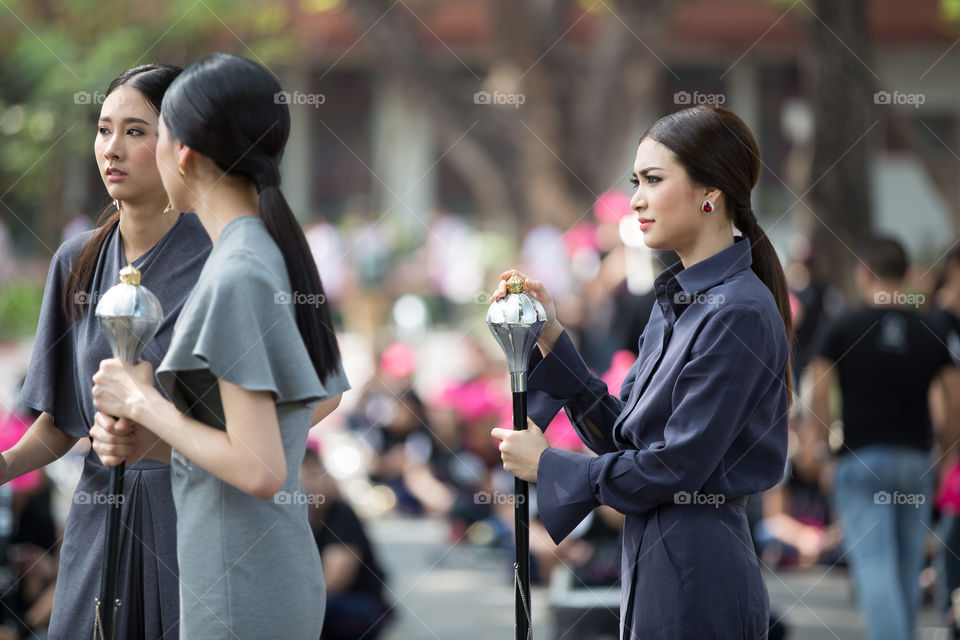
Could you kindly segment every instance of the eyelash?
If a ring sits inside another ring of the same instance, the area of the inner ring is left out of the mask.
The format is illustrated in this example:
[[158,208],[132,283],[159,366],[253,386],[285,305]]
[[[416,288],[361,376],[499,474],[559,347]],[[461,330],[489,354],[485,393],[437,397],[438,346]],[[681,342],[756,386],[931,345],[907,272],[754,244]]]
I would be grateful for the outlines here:
[[[656,176],[649,175],[645,177],[648,184],[655,184],[662,179]],[[638,188],[641,182],[635,177],[630,179],[630,183],[634,188]]]
[[[145,134],[141,130],[134,128],[128,129],[128,133],[136,132],[135,138]],[[99,127],[97,132],[101,135],[105,135],[109,134],[109,130],[103,127]]]

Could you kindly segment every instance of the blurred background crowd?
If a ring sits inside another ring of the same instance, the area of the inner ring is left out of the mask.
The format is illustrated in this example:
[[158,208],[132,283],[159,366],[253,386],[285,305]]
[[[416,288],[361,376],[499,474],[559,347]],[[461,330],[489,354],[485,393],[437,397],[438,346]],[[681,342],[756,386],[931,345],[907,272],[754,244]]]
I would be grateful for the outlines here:
[[[843,440],[851,390],[839,355],[826,348],[838,322],[864,305],[919,316],[949,356],[960,356],[960,85],[957,78],[960,3],[950,0],[796,0],[529,0],[351,0],[108,2],[97,4],[9,0],[0,6],[0,443],[7,449],[31,423],[14,398],[28,362],[47,265],[60,241],[95,225],[106,199],[90,150],[106,81],[142,61],[186,64],[214,50],[233,51],[265,63],[282,79],[295,130],[282,165],[284,193],[301,219],[338,322],[345,368],[353,386],[338,410],[314,430],[302,477],[313,504],[311,516],[327,573],[329,638],[431,638],[430,611],[405,607],[388,549],[392,534],[425,521],[441,532],[433,559],[464,549],[469,567],[494,567],[512,607],[513,482],[503,469],[490,428],[512,424],[507,367],[483,320],[500,271],[513,266],[544,282],[587,363],[617,394],[654,303],[653,279],[677,257],[647,249],[629,205],[629,177],[638,136],[660,115],[702,102],[722,103],[742,116],[758,137],[764,165],[752,207],[780,254],[793,298],[795,400],[790,422],[790,462],[780,486],[750,501],[755,544],[771,589],[803,574],[815,579],[771,607],[771,637],[862,638],[871,610],[848,577],[851,541],[841,526],[832,484],[836,461],[856,452]],[[80,452],[0,488],[0,639],[40,637],[51,606],[59,537],[85,452]],[[531,544],[539,619],[559,638],[617,637],[621,515],[601,507],[558,547],[538,523],[533,491]],[[931,485],[922,505],[910,505],[925,528],[915,550],[923,566],[907,579],[922,597],[921,626],[933,637],[952,638],[952,589],[960,586],[960,542],[951,537],[960,503],[949,389],[923,388],[928,415],[888,429],[921,432],[929,419],[934,437],[908,443],[928,453]],[[842,581],[853,622],[843,624],[802,604],[823,578]],[[582,445],[562,412],[545,430],[551,445],[580,451]],[[825,412],[810,365],[820,357],[836,366]],[[877,233],[896,240],[907,262],[869,250]],[[877,562],[899,567],[903,555],[895,543],[877,550]],[[877,400],[912,407],[913,386]],[[483,629],[463,629],[462,639],[494,637]],[[907,349],[900,374],[920,370]],[[814,617],[791,624],[805,607]]]

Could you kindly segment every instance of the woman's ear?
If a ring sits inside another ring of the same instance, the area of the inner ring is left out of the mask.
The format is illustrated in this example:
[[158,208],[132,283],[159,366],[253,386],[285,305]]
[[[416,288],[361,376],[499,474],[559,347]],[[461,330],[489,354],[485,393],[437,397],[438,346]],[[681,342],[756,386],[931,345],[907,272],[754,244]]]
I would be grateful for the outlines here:
[[703,198],[712,202],[716,206],[720,202],[723,192],[717,188],[708,186],[703,188]]
[[189,172],[190,165],[195,158],[195,151],[181,142],[177,141],[176,146],[178,165],[182,177],[184,173]]

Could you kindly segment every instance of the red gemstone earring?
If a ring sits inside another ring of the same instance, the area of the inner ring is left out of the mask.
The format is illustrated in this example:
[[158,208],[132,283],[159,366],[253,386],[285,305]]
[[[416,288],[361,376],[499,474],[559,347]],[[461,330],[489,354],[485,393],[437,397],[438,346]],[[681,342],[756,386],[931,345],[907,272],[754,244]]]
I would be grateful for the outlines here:
[[709,200],[704,200],[701,206],[701,210],[706,214],[710,214],[714,211],[714,207],[713,203]]

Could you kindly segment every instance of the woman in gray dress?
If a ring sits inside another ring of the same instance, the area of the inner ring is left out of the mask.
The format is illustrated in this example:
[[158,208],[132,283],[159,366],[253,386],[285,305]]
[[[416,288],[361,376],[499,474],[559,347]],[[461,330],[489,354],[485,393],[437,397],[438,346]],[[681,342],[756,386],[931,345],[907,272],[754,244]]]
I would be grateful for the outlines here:
[[[93,313],[99,296],[119,281],[118,270],[131,261],[142,273],[143,283],[157,295],[167,316],[154,339],[147,345],[142,358],[157,365],[171,342],[174,323],[210,249],[210,242],[195,214],[174,211],[164,190],[155,162],[160,104],[165,91],[181,70],[175,66],[143,65],[124,72],[109,85],[97,125],[95,152],[101,176],[114,203],[104,215],[110,215],[100,228],[71,238],[56,251],[49,269],[34,350],[19,401],[40,414],[17,445],[0,455],[0,470],[4,482],[61,458],[79,439],[89,437],[95,414],[90,379],[102,360],[112,353]],[[117,637],[129,639],[178,638],[178,569],[175,538],[175,512],[170,485],[169,447],[155,438],[146,457],[126,467],[120,537]],[[48,638],[55,639],[89,638],[93,634],[95,599],[99,594],[109,473],[92,450],[86,458],[65,527]]]
[[[175,206],[195,210],[215,245],[175,327],[173,342],[156,375],[172,403],[155,390],[152,364],[129,365],[113,359],[104,361],[94,379],[94,401],[99,410],[94,445],[107,465],[140,455],[148,430],[172,445],[172,482],[177,515],[181,584],[181,638],[190,639],[274,638],[316,640],[320,635],[324,610],[324,583],[320,559],[307,519],[307,501],[298,477],[309,428],[335,408],[347,384],[320,278],[301,229],[280,191],[278,165],[290,128],[289,109],[273,76],[265,68],[239,56],[216,54],[189,67],[171,87],[163,102],[157,160],[163,182]],[[136,428],[119,428],[110,415],[134,421]]]

